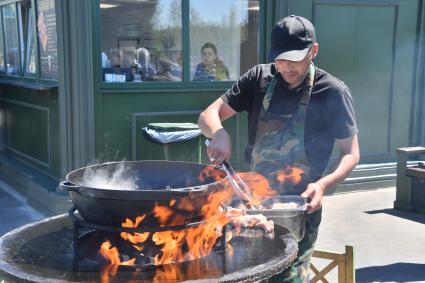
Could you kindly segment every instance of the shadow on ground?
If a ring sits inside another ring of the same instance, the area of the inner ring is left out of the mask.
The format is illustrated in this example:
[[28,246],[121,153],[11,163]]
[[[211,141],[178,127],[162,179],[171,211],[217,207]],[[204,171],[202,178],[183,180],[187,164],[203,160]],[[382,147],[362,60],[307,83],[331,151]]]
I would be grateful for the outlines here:
[[423,224],[425,224],[425,214],[423,214],[412,212],[407,212],[401,211],[394,209],[389,208],[385,209],[368,211],[365,211],[365,213],[372,214],[376,214],[383,213],[398,217]]
[[375,266],[367,267],[356,269],[356,283],[379,282],[425,282],[425,264],[411,263],[395,263],[389,265],[379,266]]

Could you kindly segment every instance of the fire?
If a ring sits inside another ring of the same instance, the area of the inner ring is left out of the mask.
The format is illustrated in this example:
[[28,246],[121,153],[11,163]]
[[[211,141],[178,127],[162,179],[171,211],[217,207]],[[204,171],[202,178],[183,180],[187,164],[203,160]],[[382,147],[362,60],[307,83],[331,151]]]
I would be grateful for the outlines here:
[[277,192],[273,190],[270,186],[269,181],[262,175],[258,173],[254,172],[240,172],[238,174],[251,190],[251,192],[254,198],[253,202],[254,205],[258,205],[262,203],[265,198],[277,195]]
[[[232,190],[224,189],[209,194],[204,200],[205,204],[201,208],[202,219],[207,221],[198,226],[176,231],[161,231],[157,232],[131,233],[123,232],[120,234],[121,238],[130,242],[137,251],[142,251],[148,242],[160,247],[160,251],[153,255],[151,259],[154,265],[161,265],[164,267],[158,270],[154,282],[159,282],[166,279],[176,279],[181,278],[181,270],[165,266],[178,262],[200,258],[208,255],[212,250],[219,237],[222,236],[223,227],[231,221],[226,212],[222,207],[223,203],[230,202],[233,195]],[[136,257],[126,261],[122,261],[118,249],[112,245],[108,240],[101,245],[100,253],[109,263],[108,267],[103,270],[101,275],[101,279],[104,283],[108,282],[108,275],[115,276],[119,265],[136,265]],[[184,215],[177,210],[171,209],[177,202],[173,200],[169,202],[170,206],[166,206],[156,203],[151,215],[157,219],[160,227],[181,225],[186,222]],[[136,228],[143,224],[147,215],[141,215],[133,221],[127,218],[122,224],[122,227],[129,227]],[[189,199],[182,198],[177,205],[178,209],[190,212],[194,210],[194,206]]]
[[[230,203],[235,193],[228,183],[225,188],[213,191],[195,200],[191,196],[177,200],[173,199],[169,201],[167,205],[156,203],[154,208],[149,215],[150,218],[154,217],[158,223],[159,227],[177,226],[187,223],[187,216],[200,209],[200,215],[204,221],[201,225],[192,227],[182,230],[172,230],[153,232],[120,233],[121,238],[131,243],[137,254],[146,250],[146,245],[157,247],[148,257],[153,265],[162,266],[156,270],[154,282],[161,282],[165,280],[183,280],[189,271],[192,277],[196,271],[202,272],[199,266],[199,262],[189,266],[188,270],[183,271],[173,263],[202,258],[210,254],[218,239],[222,236],[223,228],[231,221],[232,217],[237,217],[239,212],[226,211],[224,203]],[[115,276],[119,265],[136,265],[136,257],[124,261],[117,247],[113,247],[110,241],[106,241],[101,244],[99,253],[110,263],[101,272],[101,282],[109,282],[108,275]],[[265,177],[257,173],[251,172],[238,173],[251,190],[255,204],[261,204],[266,198],[277,195]],[[287,180],[295,184],[300,183],[303,170],[299,168],[285,168],[276,173],[276,180],[282,184]],[[218,181],[226,177],[225,173],[212,166],[205,166],[198,179],[203,182],[209,179]],[[144,222],[148,215],[142,215],[133,220],[126,218],[121,227],[132,228],[142,227]],[[229,243],[232,237],[232,233],[226,232],[226,251],[230,256],[234,251]],[[236,227],[236,235],[241,228],[241,227]],[[250,226],[256,223],[249,223]]]
[[[149,235],[149,232],[141,233],[134,233],[134,235],[130,233],[125,232],[121,232],[120,236],[125,240],[127,240],[132,243],[134,244],[133,247],[140,251],[144,248],[140,247],[136,245],[146,241]],[[126,220],[123,224],[122,222],[122,227],[133,228],[137,228],[142,221],[143,221],[146,216],[147,215],[137,216],[135,223],[129,219],[127,217]]]

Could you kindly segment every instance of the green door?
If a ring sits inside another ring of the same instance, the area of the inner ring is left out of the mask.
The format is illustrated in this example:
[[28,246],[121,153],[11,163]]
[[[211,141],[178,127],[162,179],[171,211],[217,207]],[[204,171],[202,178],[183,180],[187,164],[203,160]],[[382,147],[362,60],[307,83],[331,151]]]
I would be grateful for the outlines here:
[[419,1],[386,1],[382,0],[368,1],[343,1],[290,1],[289,5],[285,6],[288,14],[297,14],[311,19],[315,26],[319,45],[319,53],[315,64],[344,81],[351,89],[356,109],[362,158],[362,163],[373,163],[394,160],[395,148],[410,145],[412,136],[411,126],[413,122],[413,110],[412,101],[415,90],[413,86],[416,64],[416,51],[415,47],[418,10]]

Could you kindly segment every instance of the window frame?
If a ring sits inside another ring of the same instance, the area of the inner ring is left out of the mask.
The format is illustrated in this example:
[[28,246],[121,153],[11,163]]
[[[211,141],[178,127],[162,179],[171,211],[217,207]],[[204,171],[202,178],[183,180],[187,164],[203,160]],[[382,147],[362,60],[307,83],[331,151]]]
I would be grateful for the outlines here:
[[[182,80],[177,82],[167,81],[131,82],[114,83],[104,82],[102,78],[101,55],[101,44],[102,25],[100,13],[100,0],[94,0],[92,4],[93,11],[95,11],[93,19],[93,27],[97,27],[93,32],[93,43],[94,84],[105,93],[115,93],[118,89],[121,93],[130,92],[134,92],[134,90],[161,91],[173,89],[175,91],[185,91],[196,88],[198,91],[211,92],[228,88],[234,84],[235,80],[223,81],[190,81],[190,68],[186,67],[190,65],[190,41],[189,4],[190,0],[181,0],[182,30],[182,35],[183,65]],[[266,33],[264,32],[266,28],[266,24],[265,20],[267,16],[266,14],[272,7],[274,1],[265,1],[259,0],[260,9],[259,14],[260,20],[258,30],[259,62],[256,64],[264,63],[266,58],[264,50],[265,46]]]
[[[20,0],[18,1],[14,0],[12,1],[6,1],[1,3],[0,7],[0,11],[2,19],[2,28],[1,26],[3,33],[3,48],[5,56],[4,65],[5,65],[4,69],[4,73],[0,75],[9,78],[14,78],[16,79],[21,77],[22,71],[22,64],[21,37],[20,24],[19,26],[20,16],[20,11],[17,4]],[[8,56],[6,48],[5,32],[4,27],[5,22],[4,21],[3,13],[3,9],[5,6],[9,6],[10,5],[15,5],[16,15],[17,22],[16,20],[15,24],[17,28],[18,36],[18,52],[20,72],[17,74],[8,74],[7,69],[8,60]]]
[[[24,56],[23,69],[23,76],[26,77],[35,78],[39,75],[38,69],[39,63],[37,59],[38,49],[37,39],[36,34],[37,34],[35,16],[36,18],[35,8],[32,4],[28,11],[28,15],[27,28],[26,26],[27,32],[25,35],[26,38],[22,39],[25,41],[24,47],[25,46]],[[30,43],[29,41],[31,37],[32,39],[34,52],[36,68],[34,73],[28,72],[27,73],[27,69],[30,63],[31,57]],[[32,16],[29,15],[32,14]]]
[[[7,57],[5,54],[4,67],[3,72],[0,72],[0,80],[11,81],[42,85],[56,87],[58,83],[59,79],[49,79],[41,77],[40,60],[37,20],[37,0],[30,0],[31,6],[31,11],[27,14],[32,13],[32,39],[34,42],[34,49],[36,68],[36,72],[34,73],[26,72],[26,67],[27,58],[30,54],[27,49],[28,31],[25,35],[22,18],[21,4],[24,0],[6,0],[4,1],[0,1],[0,27],[3,33],[3,49],[6,50],[3,15],[2,14],[3,7],[12,4],[14,4],[17,10],[17,19],[16,24],[18,28],[20,65],[21,69],[18,75],[13,75],[7,74]],[[55,12],[57,16],[57,6],[55,0]],[[29,19],[27,19],[27,25],[29,25]],[[58,23],[56,19],[56,25]]]
[[0,26],[2,39],[3,57],[3,67],[0,67],[0,76],[6,75],[7,74],[6,67],[7,66],[6,59],[7,56],[6,55],[4,47],[5,47],[4,40],[5,42],[5,38],[3,24],[3,17],[1,7],[0,9]]

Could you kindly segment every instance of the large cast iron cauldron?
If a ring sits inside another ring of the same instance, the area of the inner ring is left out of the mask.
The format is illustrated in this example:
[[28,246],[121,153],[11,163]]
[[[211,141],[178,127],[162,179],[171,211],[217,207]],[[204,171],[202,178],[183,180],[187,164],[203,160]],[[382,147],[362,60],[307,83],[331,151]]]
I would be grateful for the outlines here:
[[[127,217],[133,220],[138,216],[151,212],[156,203],[166,206],[170,205],[171,200],[176,200],[173,209],[184,206],[180,211],[185,217],[184,225],[187,222],[200,220],[200,208],[206,203],[208,195],[213,191],[223,189],[227,181],[228,176],[224,170],[216,166],[174,161],[124,161],[120,162],[113,162],[84,167],[71,172],[66,176],[66,180],[60,183],[61,190],[69,191],[73,203],[83,218],[87,221],[105,225],[120,225]],[[122,170],[122,179],[133,178],[138,188],[118,189],[87,186],[87,172],[106,174],[109,179],[118,170]],[[148,215],[143,222],[144,225],[158,225],[155,218]],[[194,209],[188,209],[188,205]]]

